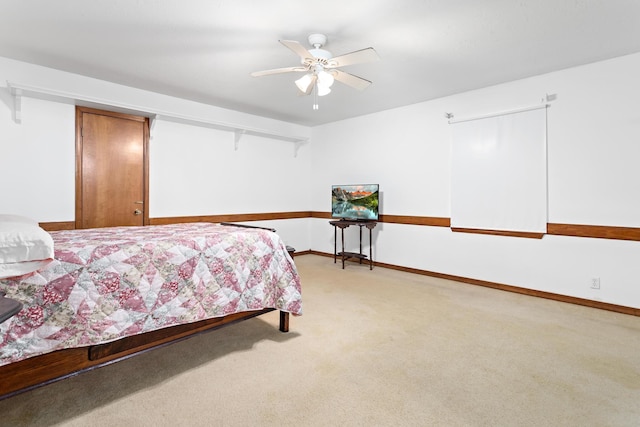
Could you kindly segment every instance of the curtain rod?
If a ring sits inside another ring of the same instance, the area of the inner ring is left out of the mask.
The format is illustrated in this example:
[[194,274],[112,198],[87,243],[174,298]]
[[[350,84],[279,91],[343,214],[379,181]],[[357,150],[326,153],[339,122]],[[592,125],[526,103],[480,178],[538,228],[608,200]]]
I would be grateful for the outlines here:
[[[521,108],[499,112],[478,116],[473,117],[454,120],[449,120],[448,123],[453,124],[470,121],[482,119],[495,117],[505,115],[518,113],[537,109],[546,108],[550,106],[550,104],[546,103],[545,104]],[[445,113],[445,117],[450,119],[454,117],[452,113]]]

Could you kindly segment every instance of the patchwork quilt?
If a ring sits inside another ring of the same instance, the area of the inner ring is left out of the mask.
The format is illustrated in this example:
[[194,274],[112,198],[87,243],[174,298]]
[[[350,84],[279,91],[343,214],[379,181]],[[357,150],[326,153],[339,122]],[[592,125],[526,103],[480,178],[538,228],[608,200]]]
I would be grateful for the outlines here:
[[0,365],[60,349],[98,344],[157,329],[245,311],[273,308],[298,315],[302,314],[301,287],[297,270],[278,234],[266,230],[235,227],[209,223],[190,223],[158,226],[122,227],[51,232],[54,242],[55,260],[41,270],[28,276],[0,280],[0,288],[7,296],[23,303],[24,307],[18,314],[0,325]]

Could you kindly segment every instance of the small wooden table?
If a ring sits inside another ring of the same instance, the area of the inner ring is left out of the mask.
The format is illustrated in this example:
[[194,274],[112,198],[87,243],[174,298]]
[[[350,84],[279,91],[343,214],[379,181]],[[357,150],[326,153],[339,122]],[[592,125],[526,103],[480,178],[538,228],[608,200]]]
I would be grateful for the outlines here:
[[[334,228],[334,263],[337,263],[337,256],[340,255],[342,259],[342,267],[344,270],[345,260],[352,258],[358,258],[361,265],[363,259],[367,259],[367,255],[363,254],[362,249],[362,228],[365,227],[369,230],[369,261],[370,271],[373,267],[372,248],[372,230],[377,225],[377,221],[367,220],[337,220],[329,222]],[[359,227],[360,240],[359,253],[351,252],[345,252],[344,247],[344,229],[353,225]],[[337,253],[337,228],[341,228],[342,251]]]

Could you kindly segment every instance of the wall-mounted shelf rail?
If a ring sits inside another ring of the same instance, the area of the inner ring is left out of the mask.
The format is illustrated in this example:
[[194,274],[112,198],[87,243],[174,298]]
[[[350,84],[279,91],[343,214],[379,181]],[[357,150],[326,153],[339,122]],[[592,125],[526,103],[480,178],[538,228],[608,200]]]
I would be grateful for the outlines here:
[[119,112],[142,115],[150,118],[150,131],[152,137],[157,119],[233,132],[234,149],[238,149],[240,139],[244,135],[251,135],[286,141],[294,142],[294,156],[296,156],[300,146],[308,142],[310,138],[303,136],[289,135],[268,130],[255,128],[231,123],[227,123],[207,118],[186,115],[173,112],[158,110],[80,94],[21,84],[7,81],[7,86],[14,100],[14,120],[17,124],[22,122],[22,97],[26,96],[34,98],[81,106],[114,110]]

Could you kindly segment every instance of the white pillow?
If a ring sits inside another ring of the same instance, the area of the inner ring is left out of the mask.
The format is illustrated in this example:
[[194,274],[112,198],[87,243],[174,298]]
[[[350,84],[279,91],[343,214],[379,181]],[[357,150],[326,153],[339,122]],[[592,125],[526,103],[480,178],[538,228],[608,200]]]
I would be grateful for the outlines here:
[[5,278],[27,274],[36,271],[53,260],[54,254],[53,240],[50,234],[38,226],[37,222],[29,218],[13,215],[4,215],[0,216],[0,278]]
[[30,261],[11,263],[0,263],[0,280],[3,279],[16,277],[26,275],[37,271],[41,269],[53,261],[53,259],[48,259],[46,260]]

